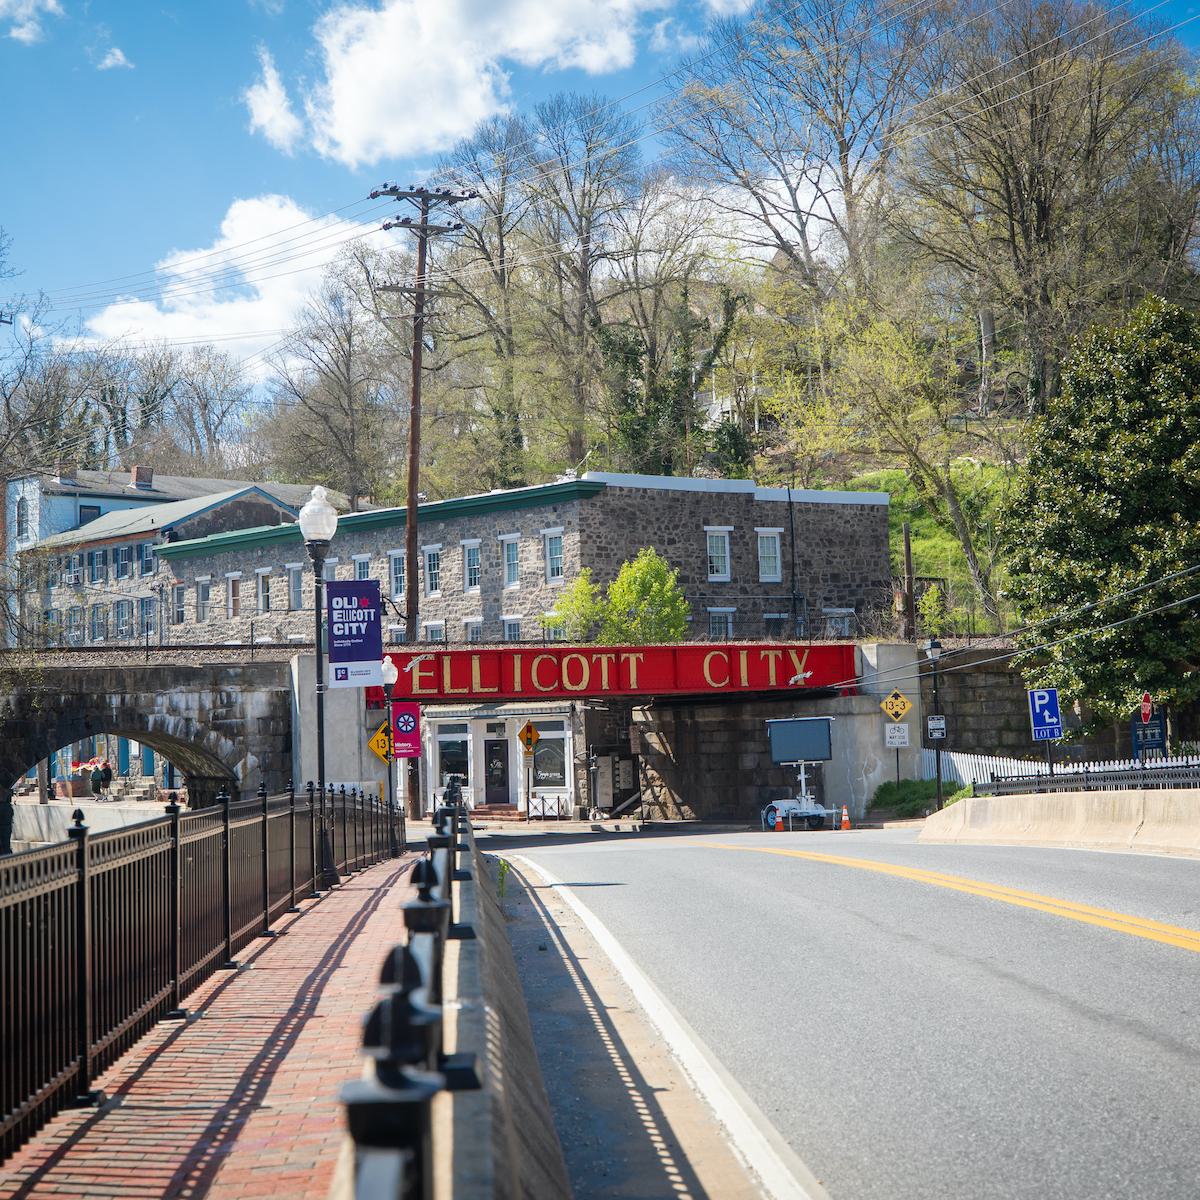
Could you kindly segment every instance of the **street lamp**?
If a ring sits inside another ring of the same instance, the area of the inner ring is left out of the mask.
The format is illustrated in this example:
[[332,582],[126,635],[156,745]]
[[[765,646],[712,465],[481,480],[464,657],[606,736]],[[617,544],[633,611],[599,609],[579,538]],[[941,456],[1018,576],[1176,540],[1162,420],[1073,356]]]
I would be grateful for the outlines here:
[[[931,636],[927,641],[925,649],[932,665],[933,705],[937,714],[941,715],[939,690],[938,661],[942,651],[942,646],[939,640]],[[931,738],[935,743],[936,808],[940,811],[943,807],[943,787],[941,738]]]
[[[326,686],[325,678],[323,635],[324,581],[323,577],[325,560],[338,523],[338,512],[328,501],[325,487],[317,485],[297,517],[306,548],[313,563],[314,576],[317,776],[323,811],[325,799],[325,743],[324,702]],[[336,882],[336,871],[326,836],[324,815],[322,811],[322,833],[323,883]]]
[[[394,686],[398,679],[398,669],[390,656],[384,655],[381,664],[382,684],[385,698],[386,738],[386,751],[387,755],[386,770],[386,797],[389,816],[389,824],[391,843],[390,849],[393,857],[399,856],[400,848],[396,842],[394,787],[394,734],[392,700]],[[402,828],[401,843],[407,842]]]

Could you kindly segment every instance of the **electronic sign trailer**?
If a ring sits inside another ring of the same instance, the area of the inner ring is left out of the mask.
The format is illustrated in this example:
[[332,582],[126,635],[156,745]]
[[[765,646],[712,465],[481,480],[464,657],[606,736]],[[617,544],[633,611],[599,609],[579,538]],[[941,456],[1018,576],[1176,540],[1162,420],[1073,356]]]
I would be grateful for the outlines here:
[[772,761],[775,765],[798,767],[799,795],[769,802],[760,812],[760,822],[763,829],[774,828],[778,818],[787,818],[790,826],[793,819],[801,819],[810,830],[825,828],[827,818],[837,815],[816,801],[808,791],[806,769],[808,764],[832,760],[831,731],[832,717],[771,719],[766,722]]

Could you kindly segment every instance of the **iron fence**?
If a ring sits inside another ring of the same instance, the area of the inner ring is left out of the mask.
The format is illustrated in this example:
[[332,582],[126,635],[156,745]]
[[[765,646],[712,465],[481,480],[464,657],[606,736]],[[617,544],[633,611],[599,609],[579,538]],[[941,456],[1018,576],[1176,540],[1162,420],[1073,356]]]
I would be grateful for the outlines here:
[[99,1099],[92,1082],[158,1019],[186,1016],[181,1002],[217,970],[236,966],[236,955],[305,897],[351,873],[400,852],[394,816],[377,797],[344,788],[319,792],[310,783],[305,792],[268,796],[264,787],[251,799],[234,802],[223,792],[215,806],[192,811],[171,802],[163,817],[93,836],[78,809],[67,842],[0,859],[0,1162],[62,1108]]
[[1159,765],[1144,764],[1138,765],[1126,764],[1113,768],[1081,766],[1074,764],[1067,768],[1056,768],[1054,773],[996,776],[975,785],[976,795],[984,796],[1073,791],[1081,791],[1180,788],[1200,788],[1200,761]]
[[459,837],[467,822],[465,809],[456,805],[439,808],[434,817],[436,833],[428,838],[429,852],[414,867],[412,878],[419,895],[403,907],[407,941],[394,947],[384,959],[380,976],[381,996],[366,1018],[362,1049],[371,1066],[365,1078],[344,1084],[341,1093],[355,1147],[355,1200],[432,1200],[435,1141],[431,1110],[437,1094],[480,1089],[475,1052],[445,1053],[443,1039],[443,963],[447,941],[475,938],[472,927],[454,921],[454,880],[470,879],[470,871],[458,869],[458,851],[470,848]]

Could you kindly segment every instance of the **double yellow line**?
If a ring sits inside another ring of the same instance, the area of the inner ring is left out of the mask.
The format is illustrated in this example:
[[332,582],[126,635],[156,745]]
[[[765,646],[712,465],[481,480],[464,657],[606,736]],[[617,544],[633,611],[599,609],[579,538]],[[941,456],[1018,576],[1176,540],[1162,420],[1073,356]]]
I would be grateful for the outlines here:
[[865,859],[782,848],[741,846],[721,843],[704,843],[710,847],[727,850],[778,855],[879,873],[998,901],[1200,953],[1200,931],[1171,925],[1114,911],[955,875]]

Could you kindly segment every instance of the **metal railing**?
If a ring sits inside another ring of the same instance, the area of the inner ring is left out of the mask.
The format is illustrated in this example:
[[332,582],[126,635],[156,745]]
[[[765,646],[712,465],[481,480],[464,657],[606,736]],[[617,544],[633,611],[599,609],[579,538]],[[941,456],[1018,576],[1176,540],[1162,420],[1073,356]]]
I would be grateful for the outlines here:
[[412,876],[419,896],[403,906],[407,940],[393,948],[383,961],[380,979],[381,995],[368,1015],[364,1027],[363,1052],[371,1064],[367,1077],[344,1084],[341,1093],[355,1147],[355,1200],[432,1200],[435,1144],[431,1109],[438,1093],[477,1090],[481,1087],[474,1052],[445,1053],[443,1041],[443,964],[447,941],[474,939],[474,929],[454,921],[453,881],[471,878],[469,872],[458,868],[458,851],[469,847],[458,838],[467,821],[465,810],[460,805],[438,808],[434,818],[436,833],[428,838],[429,852],[416,863]]
[[214,806],[191,811],[169,803],[163,817],[93,836],[78,809],[67,842],[4,857],[0,862],[0,1158],[4,1159],[63,1107],[99,1101],[92,1082],[158,1019],[184,1017],[183,1000],[219,968],[236,967],[236,955],[280,916],[329,883],[401,851],[393,816],[377,797],[344,788],[318,793],[310,783],[305,792],[268,796],[264,787],[250,799],[235,802],[223,791]]
[[993,776],[990,780],[976,784],[976,794],[982,796],[1074,791],[1159,789],[1168,788],[1200,788],[1200,761],[1155,765],[1152,761],[1138,765],[1132,763],[1110,766],[1102,764],[1075,764],[1056,766],[1054,773]]

